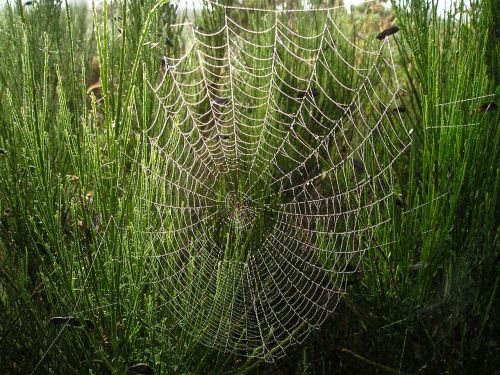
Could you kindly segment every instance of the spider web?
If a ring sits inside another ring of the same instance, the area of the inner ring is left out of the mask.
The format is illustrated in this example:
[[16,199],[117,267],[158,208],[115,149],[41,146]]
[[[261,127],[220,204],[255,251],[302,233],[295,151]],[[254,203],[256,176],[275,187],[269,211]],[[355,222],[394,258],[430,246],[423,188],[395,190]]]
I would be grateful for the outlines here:
[[147,82],[156,100],[155,115],[150,128],[138,134],[144,142],[140,153],[131,157],[143,174],[142,200],[156,212],[148,234],[155,249],[158,272],[154,277],[164,292],[164,306],[181,328],[205,345],[229,352],[260,357],[272,362],[284,355],[288,346],[302,342],[311,330],[317,329],[335,308],[343,294],[350,276],[356,273],[363,254],[368,251],[375,230],[390,220],[393,192],[392,166],[411,143],[411,132],[406,129],[396,103],[400,90],[394,66],[390,37],[380,41],[371,35],[351,41],[354,27],[341,7],[307,10],[270,10],[230,7],[209,2],[204,15],[212,20],[201,27],[187,23],[193,42],[182,57],[163,56],[164,66],[160,74],[151,74]]

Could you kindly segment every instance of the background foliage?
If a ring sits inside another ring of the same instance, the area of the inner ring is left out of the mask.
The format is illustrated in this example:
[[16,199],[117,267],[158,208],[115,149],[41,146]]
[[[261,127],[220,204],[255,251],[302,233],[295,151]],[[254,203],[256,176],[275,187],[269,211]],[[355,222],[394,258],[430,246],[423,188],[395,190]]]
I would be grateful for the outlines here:
[[[217,352],[197,343],[193,336],[175,327],[169,315],[156,307],[162,303],[162,292],[156,287],[146,257],[151,253],[143,237],[151,219],[148,207],[134,198],[137,188],[145,185],[128,160],[137,143],[130,130],[150,124],[155,101],[143,78],[162,67],[157,50],[143,47],[150,34],[164,37],[163,53],[178,53],[186,41],[178,29],[168,27],[174,20],[175,6],[147,0],[113,4],[92,12],[80,7],[66,7],[58,1],[42,0],[29,5],[6,6],[0,18],[0,367],[3,373],[125,373],[133,364],[146,363],[158,373],[395,373],[491,373],[500,367],[498,302],[499,265],[498,229],[499,145],[499,111],[481,106],[498,99],[500,88],[498,61],[500,54],[498,13],[492,0],[473,2],[467,10],[460,3],[445,17],[439,16],[435,4],[419,0],[393,5],[391,12],[371,3],[358,7],[344,19],[356,25],[359,38],[369,27],[381,29],[395,22],[401,29],[395,37],[398,46],[397,67],[407,95],[401,99],[406,109],[405,118],[415,131],[415,144],[395,167],[400,199],[394,204],[391,224],[375,234],[372,251],[361,262],[362,279],[353,284],[331,318],[300,347],[293,347],[289,356],[274,365]],[[82,327],[66,327],[48,322],[53,316],[75,316]],[[213,21],[206,12],[196,22],[200,27]],[[498,96],[464,101],[490,94]],[[68,306],[78,306],[77,311],[68,311]]]

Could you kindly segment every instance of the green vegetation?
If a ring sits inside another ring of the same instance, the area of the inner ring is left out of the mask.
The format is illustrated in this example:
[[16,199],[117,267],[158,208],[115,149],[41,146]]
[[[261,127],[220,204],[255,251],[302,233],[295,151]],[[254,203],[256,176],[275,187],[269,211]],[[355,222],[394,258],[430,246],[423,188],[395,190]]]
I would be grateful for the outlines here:
[[[288,347],[286,356],[271,364],[255,356],[245,357],[204,345],[203,323],[220,324],[216,313],[204,315],[186,299],[175,303],[190,314],[181,318],[166,307],[176,296],[176,280],[163,282],[170,257],[157,261],[158,255],[174,253],[180,237],[159,232],[193,217],[173,217],[166,209],[160,216],[153,202],[167,202],[188,208],[194,202],[184,199],[178,188],[158,180],[169,172],[182,185],[183,174],[160,156],[163,150],[151,146],[150,139],[177,153],[184,149],[181,132],[150,125],[164,122],[158,115],[159,101],[148,82],[160,82],[166,68],[161,56],[181,56],[190,40],[176,24],[176,7],[167,1],[131,0],[91,11],[52,0],[41,0],[30,5],[5,6],[0,19],[0,373],[121,374],[142,362],[159,374],[280,373],[320,374],[343,373],[416,373],[489,374],[500,367],[498,300],[500,272],[499,232],[500,138],[498,105],[500,92],[499,62],[500,46],[499,22],[493,0],[474,1],[467,10],[460,4],[445,17],[439,17],[435,5],[419,0],[393,6],[391,11],[366,4],[349,13],[339,9],[336,22],[352,32],[352,41],[366,48],[380,41],[365,37],[395,23],[401,30],[391,38],[397,77],[404,91],[398,98],[407,128],[411,128],[413,143],[392,166],[394,200],[386,201],[391,220],[356,245],[371,249],[359,260],[358,278],[347,285],[347,292],[329,318],[301,344]],[[244,210],[236,210],[236,231],[218,225],[217,217],[206,223],[206,232],[221,245],[229,259],[244,262],[268,233],[267,218],[257,217],[250,232],[238,230],[249,221]],[[216,305],[224,318],[229,288],[237,284],[238,270],[230,263],[218,263]],[[204,10],[194,22],[198,30],[213,31],[225,21],[223,12]],[[204,264],[188,263],[185,277],[192,278],[189,294],[202,301],[207,286],[196,272]],[[271,16],[234,12],[233,18],[246,27],[262,29],[275,21]],[[311,21],[299,17],[287,19],[302,34],[321,30],[325,21],[319,16]],[[322,87],[331,87],[329,94],[348,102],[353,96],[318,69]],[[373,62],[340,42],[339,47],[355,67],[363,67]],[[241,155],[242,163],[254,166],[257,175],[265,176],[271,164],[263,152],[257,162]],[[334,70],[343,81],[359,87],[353,70],[340,63]],[[273,195],[264,176],[251,190],[252,198]],[[229,182],[219,179],[213,187],[219,197],[227,197]],[[297,111],[297,103],[273,92],[287,112]],[[335,119],[343,114],[329,107],[319,93],[319,106]],[[277,134],[256,128],[254,135],[273,143]],[[262,33],[252,41],[259,44],[272,43],[273,33]],[[295,87],[301,83],[283,69],[278,75]],[[175,83],[167,77],[158,95],[166,94]],[[188,253],[211,247],[202,241],[187,248]],[[214,46],[224,44],[224,35],[205,39]],[[297,131],[302,143],[315,141],[305,132]],[[255,87],[266,83],[249,77],[242,77]],[[200,105],[199,114],[209,110],[208,100]],[[293,72],[309,73],[298,62]],[[239,195],[230,206],[247,203]],[[361,160],[376,163],[369,152]],[[270,197],[265,204],[276,205],[280,200]],[[161,35],[158,46],[146,43]],[[375,87],[382,90],[383,81],[374,80]],[[365,213],[359,219],[369,221],[372,213]],[[319,168],[327,168],[332,161],[322,161]],[[348,175],[344,188],[357,177]],[[253,54],[266,59],[260,48]],[[200,161],[186,159],[188,167]],[[258,7],[270,2],[251,1]],[[368,112],[369,103],[359,105]],[[247,142],[253,134],[242,136]]]

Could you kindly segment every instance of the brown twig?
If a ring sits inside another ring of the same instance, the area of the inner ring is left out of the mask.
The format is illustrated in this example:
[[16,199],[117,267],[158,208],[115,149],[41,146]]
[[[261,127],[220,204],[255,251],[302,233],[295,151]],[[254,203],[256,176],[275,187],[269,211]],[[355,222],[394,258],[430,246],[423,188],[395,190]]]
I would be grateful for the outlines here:
[[387,372],[394,373],[401,375],[410,375],[398,369],[393,368],[368,359],[348,349],[342,347],[341,352],[345,352],[348,353],[357,359],[372,366],[379,368]]

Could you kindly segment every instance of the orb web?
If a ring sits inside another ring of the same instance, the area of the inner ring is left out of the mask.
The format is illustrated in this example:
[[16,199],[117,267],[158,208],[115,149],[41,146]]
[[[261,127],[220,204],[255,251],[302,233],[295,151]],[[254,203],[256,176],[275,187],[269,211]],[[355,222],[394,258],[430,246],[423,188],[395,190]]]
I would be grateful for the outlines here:
[[164,306],[180,327],[205,345],[229,352],[262,357],[271,362],[284,355],[287,347],[302,342],[312,329],[317,329],[335,308],[344,292],[349,275],[355,273],[375,231],[390,219],[394,163],[409,146],[411,139],[395,103],[401,90],[395,72],[390,39],[376,40],[376,32],[351,41],[354,26],[342,8],[287,11],[227,7],[211,2],[204,16],[212,19],[201,27],[189,23],[184,25],[192,37],[192,43],[181,57],[163,56],[163,70],[149,74],[147,84],[155,99],[155,115],[150,127],[138,135],[143,141],[142,151],[132,157],[143,174],[142,198],[156,212],[148,233],[156,252],[157,273],[155,279],[164,294]]

